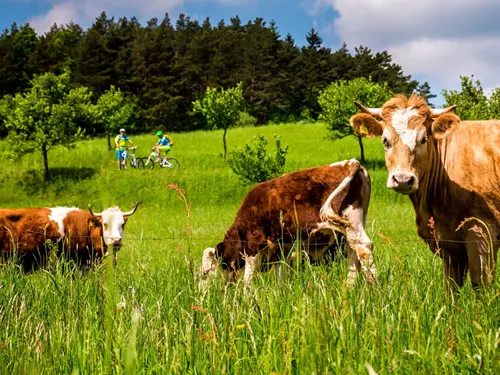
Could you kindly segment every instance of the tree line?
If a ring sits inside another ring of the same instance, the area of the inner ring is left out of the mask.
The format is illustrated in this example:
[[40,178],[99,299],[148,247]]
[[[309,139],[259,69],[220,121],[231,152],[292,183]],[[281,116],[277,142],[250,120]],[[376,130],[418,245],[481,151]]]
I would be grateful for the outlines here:
[[[249,113],[258,124],[305,119],[317,119],[321,111],[318,96],[330,83],[342,80],[347,81],[361,77],[371,77],[372,82],[384,84],[393,92],[409,94],[415,90],[431,98],[430,87],[426,82],[420,84],[409,75],[405,75],[401,66],[393,62],[389,52],[373,52],[366,46],[358,46],[351,52],[345,44],[336,51],[324,45],[320,35],[313,29],[307,34],[305,46],[298,46],[290,34],[280,35],[277,24],[258,18],[245,24],[236,16],[227,23],[223,21],[213,25],[208,17],[202,23],[181,13],[174,25],[167,14],[161,21],[155,17],[142,26],[135,17],[114,19],[102,13],[87,30],[74,23],[63,26],[55,25],[43,35],[38,35],[28,23],[20,27],[15,24],[0,35],[0,97],[28,91],[32,78],[49,72],[58,75],[69,71],[70,85],[88,87],[94,102],[113,87],[122,92],[138,109],[128,126],[138,132],[145,132],[160,128],[177,131],[186,131],[203,128],[208,125],[205,117],[193,110],[192,103],[202,98],[207,88],[231,88],[241,82],[245,104],[244,113]],[[80,125],[87,135],[103,135],[108,131],[103,123],[81,121]],[[0,136],[7,135],[0,118]]]

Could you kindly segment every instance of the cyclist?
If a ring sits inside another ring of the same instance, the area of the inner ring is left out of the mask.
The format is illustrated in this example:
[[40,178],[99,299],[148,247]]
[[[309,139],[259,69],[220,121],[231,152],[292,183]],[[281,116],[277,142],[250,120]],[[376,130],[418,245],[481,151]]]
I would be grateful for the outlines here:
[[161,156],[161,152],[164,151],[165,157],[165,159],[172,146],[170,138],[160,130],[158,130],[155,134],[159,137],[158,141],[154,147],[154,149],[158,156],[156,162],[160,162]]
[[[126,134],[126,130],[122,127],[119,131],[120,134],[115,137],[116,156],[118,164],[119,169],[120,168],[120,164],[123,152],[126,150],[128,144],[134,146],[133,142],[130,139]],[[125,159],[124,169],[126,169],[126,161]]]

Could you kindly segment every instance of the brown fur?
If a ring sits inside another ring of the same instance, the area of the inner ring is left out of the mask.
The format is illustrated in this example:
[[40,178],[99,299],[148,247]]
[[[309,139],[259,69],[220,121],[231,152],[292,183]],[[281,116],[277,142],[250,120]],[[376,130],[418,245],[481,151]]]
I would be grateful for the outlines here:
[[51,242],[58,245],[58,255],[62,253],[76,260],[82,265],[96,259],[100,259],[106,250],[106,246],[102,242],[102,228],[100,220],[91,216],[88,211],[78,210],[69,212],[63,221],[65,236],[61,238],[58,225],[48,218],[51,212],[49,208],[26,208],[22,209],[0,209],[0,252],[4,258],[8,258],[15,254],[19,256],[22,264],[28,270],[42,266],[45,262],[48,250],[47,243]]
[[311,259],[316,260],[322,257],[329,244],[336,239],[318,230],[318,224],[322,222],[320,215],[320,209],[329,196],[349,174],[354,176],[349,185],[334,198],[332,207],[337,216],[330,218],[336,227],[346,226],[347,222],[341,216],[347,206],[366,208],[365,217],[369,198],[370,181],[368,175],[357,161],[354,166],[344,165],[325,166],[307,169],[292,173],[258,184],[248,192],[237,213],[233,224],[226,233],[223,241],[216,246],[216,257],[221,261],[223,269],[235,271],[245,266],[245,256],[254,256],[260,252],[266,253],[265,262],[273,262],[288,257],[294,242],[299,239],[305,242]]
[[[418,183],[409,195],[415,209],[418,234],[425,239],[432,250],[443,257],[445,273],[459,286],[463,285],[465,275],[469,268],[474,286],[492,282],[500,239],[500,121],[461,121],[455,114],[445,113],[434,119],[423,98],[414,95],[408,99],[403,96],[398,96],[386,102],[382,108],[380,125],[390,137],[391,145],[386,151],[386,164],[390,174],[396,170],[403,170],[414,175]],[[410,106],[417,108],[419,113],[409,119],[408,128],[426,132],[428,139],[426,143],[418,144],[413,152],[399,139],[391,124],[391,112],[398,108],[403,109]],[[470,222],[459,228],[461,222],[471,216],[483,221],[492,235],[493,250],[478,233],[474,225],[486,230],[478,221]],[[356,123],[358,127],[362,125],[365,114],[357,114],[351,119],[351,123]],[[429,228],[429,222],[433,217],[435,229]],[[484,258],[484,254],[488,254],[488,259]]]

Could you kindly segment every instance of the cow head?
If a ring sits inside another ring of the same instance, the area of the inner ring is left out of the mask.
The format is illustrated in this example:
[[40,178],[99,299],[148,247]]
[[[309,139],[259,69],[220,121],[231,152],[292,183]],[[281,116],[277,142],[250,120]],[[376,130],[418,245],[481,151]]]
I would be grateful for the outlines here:
[[112,207],[107,209],[100,213],[93,212],[89,204],[89,211],[92,216],[99,220],[102,227],[102,235],[106,246],[113,246],[114,250],[118,250],[122,245],[122,236],[124,228],[129,216],[136,212],[138,205],[142,202],[137,202],[132,210],[127,212],[123,212],[117,207]]
[[352,116],[350,120],[351,125],[358,136],[367,137],[381,136],[384,145],[386,165],[389,173],[387,187],[403,194],[411,194],[419,188],[419,179],[425,171],[428,164],[429,148],[428,143],[433,140],[443,138],[460,119],[450,112],[455,109],[455,105],[442,109],[432,109],[427,106],[425,100],[419,96],[413,95],[409,98],[399,95],[385,103],[382,108],[368,108],[356,102],[354,103],[364,112]]

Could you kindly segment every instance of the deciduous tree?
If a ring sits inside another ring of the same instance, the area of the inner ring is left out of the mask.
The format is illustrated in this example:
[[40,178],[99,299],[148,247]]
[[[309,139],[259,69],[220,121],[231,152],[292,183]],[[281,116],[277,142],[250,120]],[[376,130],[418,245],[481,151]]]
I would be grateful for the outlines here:
[[69,72],[58,76],[52,73],[36,76],[31,82],[32,88],[25,93],[17,93],[9,105],[9,109],[5,121],[5,125],[8,131],[8,142],[11,154],[16,155],[34,152],[38,152],[42,155],[44,163],[44,178],[46,182],[49,178],[48,152],[54,147],[60,145],[70,148],[74,147],[76,140],[83,138],[83,131],[77,127],[78,119],[89,115],[91,108],[91,93],[88,89],[83,87],[71,88]]
[[361,137],[356,136],[349,122],[351,116],[358,112],[358,110],[353,101],[358,101],[369,107],[381,107],[385,101],[393,95],[387,84],[379,84],[365,78],[358,78],[350,81],[341,80],[333,83],[322,92],[319,97],[319,103],[322,109],[320,119],[326,121],[330,139],[340,139],[350,135],[355,135],[358,139],[361,156],[361,163],[365,162],[364,148]]
[[206,119],[208,125],[214,129],[223,129],[223,145],[224,151],[223,156],[225,160],[227,154],[226,135],[228,129],[236,124],[239,119],[240,113],[244,104],[242,83],[239,83],[238,85],[232,88],[219,90],[209,87],[203,97],[193,103],[193,110],[202,114]]

